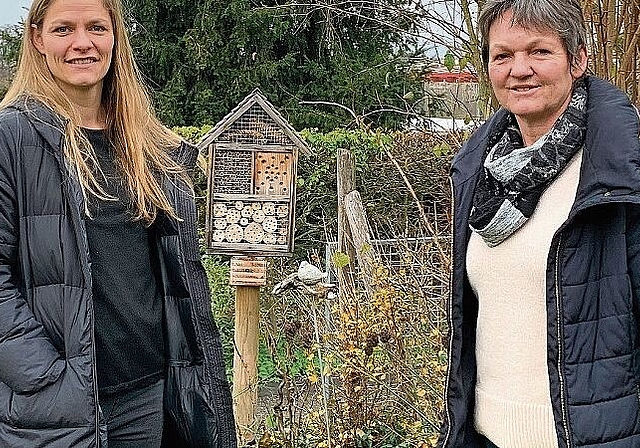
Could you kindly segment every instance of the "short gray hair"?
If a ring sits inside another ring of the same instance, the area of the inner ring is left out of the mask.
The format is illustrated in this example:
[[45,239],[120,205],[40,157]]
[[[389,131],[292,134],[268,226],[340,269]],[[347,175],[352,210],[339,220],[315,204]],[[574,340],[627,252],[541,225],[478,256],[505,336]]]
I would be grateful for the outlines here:
[[587,32],[582,9],[578,0],[487,0],[480,13],[478,20],[478,25],[481,41],[483,62],[486,70],[488,64],[489,46],[489,31],[492,24],[506,12],[511,10],[513,14],[513,24],[526,28],[540,30],[550,30],[558,34],[569,57],[569,62],[573,65],[579,61],[579,51],[586,46]]

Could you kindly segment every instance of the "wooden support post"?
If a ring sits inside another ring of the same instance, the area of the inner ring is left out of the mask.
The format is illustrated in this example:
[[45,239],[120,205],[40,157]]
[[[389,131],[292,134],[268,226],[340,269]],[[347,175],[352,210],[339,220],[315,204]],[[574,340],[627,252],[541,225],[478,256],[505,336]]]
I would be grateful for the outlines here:
[[353,293],[355,289],[353,274],[353,267],[355,263],[356,252],[355,252],[350,228],[345,209],[345,196],[355,189],[355,168],[352,154],[348,149],[338,148],[337,169],[338,228],[338,244],[337,250],[348,255],[351,261],[349,265],[337,270],[339,289],[341,295]]
[[233,393],[234,409],[238,431],[238,438],[241,446],[255,439],[255,427],[257,399],[257,363],[259,339],[260,286],[266,284],[266,262],[264,258],[242,257],[233,257],[231,263],[230,284],[236,286],[235,319],[235,325],[234,336],[235,348],[233,370]]
[[372,245],[366,213],[360,195],[358,191],[351,191],[345,198],[345,209],[359,264],[364,286],[369,296],[373,295],[374,289],[372,285],[374,274],[374,269],[378,263],[378,259],[376,251]]
[[235,409],[235,414],[239,432],[239,442],[243,445],[254,439],[255,413],[257,402],[257,359],[259,339],[259,299],[260,287],[238,286],[236,290],[235,339],[235,349],[233,371],[233,393]]

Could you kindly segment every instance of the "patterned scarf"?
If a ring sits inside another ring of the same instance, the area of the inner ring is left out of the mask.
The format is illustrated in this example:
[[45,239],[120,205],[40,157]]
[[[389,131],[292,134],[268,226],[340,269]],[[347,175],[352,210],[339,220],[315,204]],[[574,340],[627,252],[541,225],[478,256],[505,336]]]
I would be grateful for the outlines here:
[[566,110],[558,119],[550,131],[529,147],[525,147],[514,115],[509,113],[496,123],[487,142],[487,152],[483,166],[484,171],[479,180],[474,194],[473,205],[469,222],[472,230],[480,235],[489,247],[497,246],[522,226],[532,215],[543,192],[566,166],[576,152],[583,146],[586,129],[586,116],[587,94],[584,80],[578,80],[575,84],[570,102]]

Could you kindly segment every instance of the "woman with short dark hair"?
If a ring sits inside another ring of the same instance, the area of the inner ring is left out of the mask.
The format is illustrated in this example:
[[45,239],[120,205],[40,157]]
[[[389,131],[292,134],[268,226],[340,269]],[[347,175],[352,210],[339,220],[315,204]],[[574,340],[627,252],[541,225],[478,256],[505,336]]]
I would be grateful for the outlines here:
[[578,0],[488,0],[479,15],[482,51],[492,88],[501,107],[467,142],[456,157],[451,170],[454,198],[454,235],[452,292],[449,311],[449,362],[446,385],[446,401],[440,447],[554,448],[559,447],[640,447],[640,402],[638,395],[640,377],[640,152],[638,115],[626,95],[606,82],[587,75],[586,30]]

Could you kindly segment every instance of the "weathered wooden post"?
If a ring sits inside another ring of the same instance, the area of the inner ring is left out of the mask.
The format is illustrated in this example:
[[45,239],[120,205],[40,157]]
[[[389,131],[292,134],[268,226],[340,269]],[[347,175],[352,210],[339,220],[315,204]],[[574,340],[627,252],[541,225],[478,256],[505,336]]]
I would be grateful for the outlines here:
[[345,197],[345,212],[355,248],[363,282],[365,290],[371,298],[375,292],[372,283],[374,279],[374,271],[376,266],[379,262],[376,251],[372,244],[366,212],[359,192],[355,189]]
[[234,406],[240,442],[244,444],[254,439],[255,419],[257,396],[257,358],[259,342],[259,303],[260,287],[266,283],[266,256],[286,256],[292,254],[295,217],[295,186],[298,152],[311,153],[307,146],[292,128],[257,88],[248,96],[204,137],[199,145],[200,149],[208,151],[208,195],[205,239],[208,253],[231,255],[230,283],[236,287],[235,346],[233,387]]
[[350,260],[350,264],[337,270],[337,275],[340,294],[353,294],[355,289],[353,275],[356,255],[353,238],[349,224],[345,206],[346,197],[350,193],[355,190],[355,167],[352,154],[348,149],[340,148],[337,155],[337,197],[338,205],[337,209],[338,227],[337,251],[348,255]]

